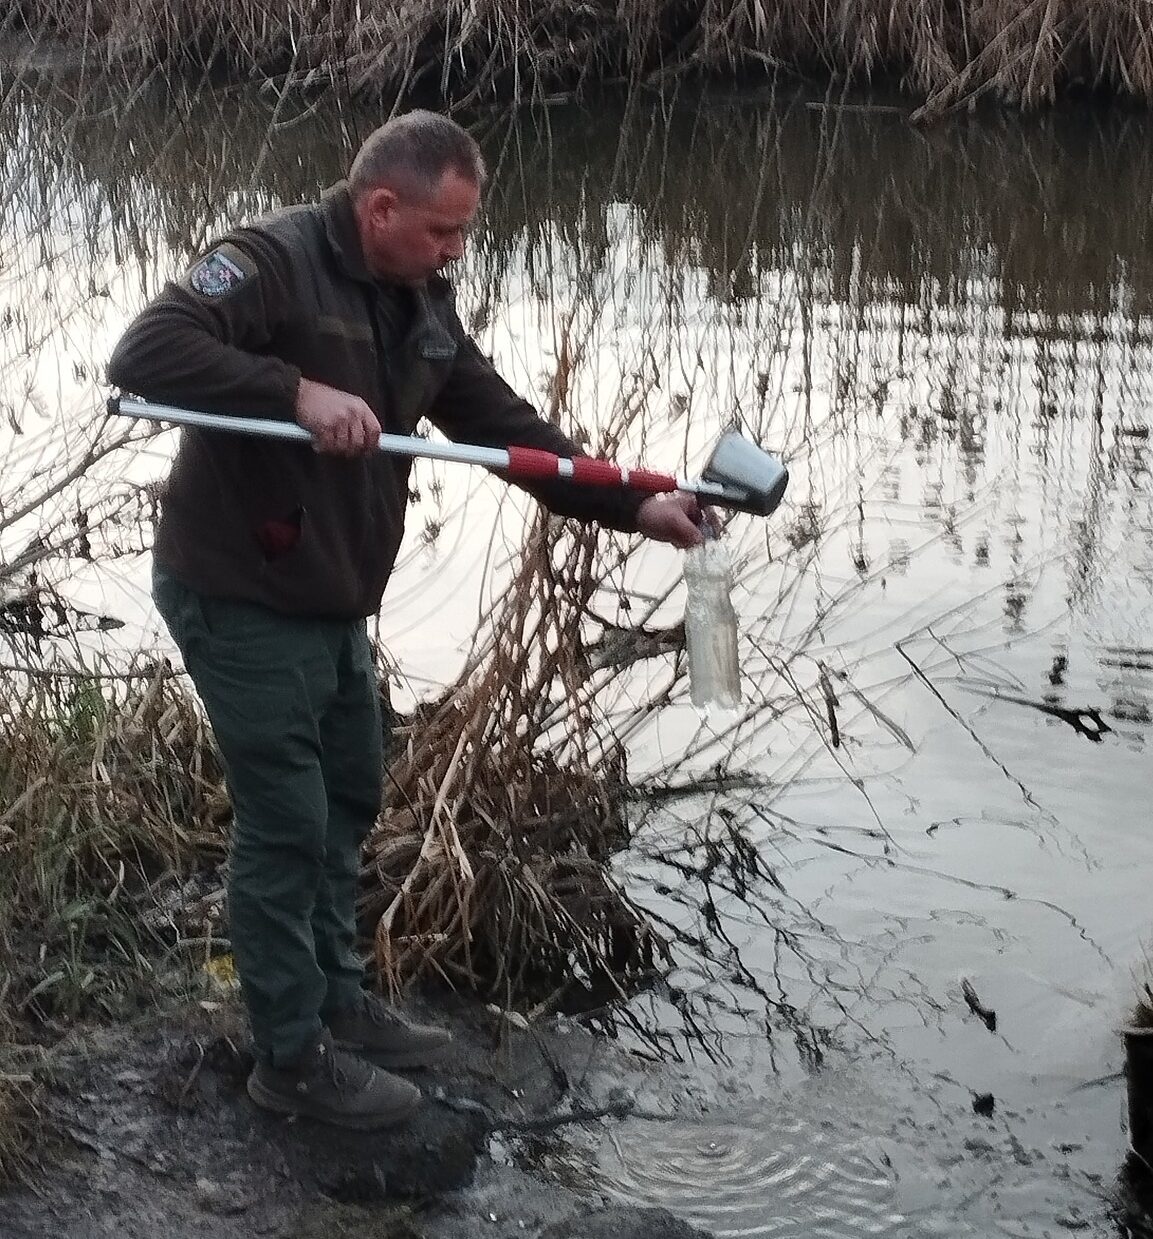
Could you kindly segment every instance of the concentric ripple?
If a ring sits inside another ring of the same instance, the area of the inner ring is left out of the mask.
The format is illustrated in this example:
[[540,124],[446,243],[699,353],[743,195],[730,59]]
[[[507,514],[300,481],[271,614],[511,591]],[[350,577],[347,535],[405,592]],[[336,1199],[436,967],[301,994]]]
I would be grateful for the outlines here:
[[658,1204],[720,1236],[772,1236],[778,1239],[858,1239],[862,1236],[898,1234],[905,1222],[896,1209],[892,1174],[879,1155],[839,1131],[835,1122],[774,1115],[715,1126],[633,1121],[614,1131],[600,1153],[604,1185],[620,1197],[634,1203]]

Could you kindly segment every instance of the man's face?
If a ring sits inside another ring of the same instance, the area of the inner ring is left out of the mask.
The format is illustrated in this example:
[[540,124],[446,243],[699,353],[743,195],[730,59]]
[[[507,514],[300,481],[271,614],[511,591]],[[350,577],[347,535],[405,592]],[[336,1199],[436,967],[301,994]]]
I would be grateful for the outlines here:
[[366,261],[374,276],[411,284],[422,284],[432,275],[462,256],[468,230],[479,208],[481,188],[473,181],[447,169],[430,197],[405,196],[385,186],[367,191],[357,203],[357,215]]

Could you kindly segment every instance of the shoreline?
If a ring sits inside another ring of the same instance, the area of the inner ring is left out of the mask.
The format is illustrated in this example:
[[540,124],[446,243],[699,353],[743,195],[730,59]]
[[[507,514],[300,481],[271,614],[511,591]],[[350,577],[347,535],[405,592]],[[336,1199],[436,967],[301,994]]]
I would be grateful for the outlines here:
[[[409,1125],[380,1132],[355,1132],[263,1114],[242,1092],[250,1061],[239,1006],[232,996],[171,1006],[123,1027],[75,1028],[51,1053],[39,1106],[47,1137],[24,1184],[0,1190],[0,1231],[9,1239],[65,1232],[72,1239],[95,1239],[114,1230],[126,1239],[162,1234],[168,1239],[192,1239],[209,1231],[220,1239],[265,1235],[286,1239],[490,1239],[525,1235],[551,1239],[587,1239],[602,1232],[623,1239],[707,1239],[707,1235],[661,1210],[618,1205],[592,1191],[583,1194],[541,1173],[516,1151],[518,1128],[555,1131],[613,1106],[613,1080],[636,1072],[608,1043],[567,1020],[525,1029],[476,1001],[443,997],[422,1000],[416,1009],[451,1026],[457,1047],[445,1067],[412,1075],[425,1092],[426,1102]],[[493,1130],[493,1117],[510,1126]]]
[[419,102],[455,108],[576,101],[610,85],[661,86],[674,80],[754,85],[776,77],[828,85],[831,92],[894,91],[909,103],[911,122],[920,125],[991,102],[1026,114],[1071,99],[1144,107],[1153,102],[1153,36],[1142,0],[1127,0],[1086,13],[1055,11],[1053,5],[961,5],[926,21],[915,4],[899,5],[872,0],[834,10],[802,0],[768,10],[733,0],[687,8],[662,0],[628,8],[587,6],[568,14],[549,8],[498,3],[480,18],[470,10],[418,2],[400,23],[386,0],[369,0],[346,22],[332,9],[272,12],[253,0],[239,6],[211,0],[191,14],[162,0],[146,0],[144,13],[111,0],[75,5],[28,0],[0,24],[0,62],[24,72],[114,69],[128,80],[206,78],[227,86],[253,80],[276,84],[282,96],[296,90]]

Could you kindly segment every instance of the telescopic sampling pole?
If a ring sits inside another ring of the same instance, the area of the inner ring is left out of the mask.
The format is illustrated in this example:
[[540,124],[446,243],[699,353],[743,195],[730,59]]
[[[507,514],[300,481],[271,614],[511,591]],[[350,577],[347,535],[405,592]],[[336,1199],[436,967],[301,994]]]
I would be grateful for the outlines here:
[[[735,432],[726,432],[718,443],[700,479],[688,479],[643,468],[625,468],[606,460],[587,457],[565,458],[540,449],[512,446],[507,450],[386,433],[380,435],[378,447],[382,453],[476,465],[500,472],[514,482],[565,479],[581,485],[622,487],[649,494],[679,491],[696,494],[703,502],[765,516],[776,509],[788,483],[788,472],[778,460]],[[111,398],[107,407],[111,413],[158,422],[305,443],[312,442],[312,435],[296,422],[205,413],[124,396]]]

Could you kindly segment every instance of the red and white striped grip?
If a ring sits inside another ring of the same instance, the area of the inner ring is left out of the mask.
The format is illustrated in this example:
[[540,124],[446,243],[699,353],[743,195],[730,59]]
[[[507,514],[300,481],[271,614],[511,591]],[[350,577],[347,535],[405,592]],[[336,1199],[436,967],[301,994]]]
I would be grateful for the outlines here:
[[678,482],[674,476],[645,469],[632,469],[622,468],[613,462],[589,457],[563,458],[544,450],[515,446],[508,449],[509,464],[508,473],[511,478],[524,480],[535,479],[569,479],[583,485],[624,486],[646,493],[672,492],[678,489]]

